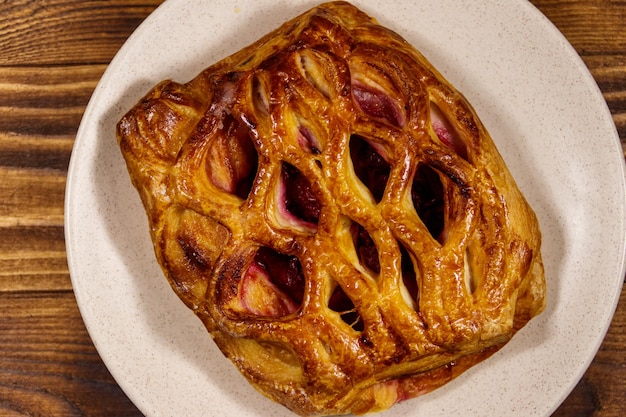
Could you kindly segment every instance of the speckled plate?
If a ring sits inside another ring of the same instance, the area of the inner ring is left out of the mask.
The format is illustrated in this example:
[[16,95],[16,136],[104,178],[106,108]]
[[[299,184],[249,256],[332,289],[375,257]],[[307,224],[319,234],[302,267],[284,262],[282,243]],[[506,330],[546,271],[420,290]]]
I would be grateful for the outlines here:
[[[539,216],[544,236],[543,250],[548,282],[548,310],[528,325],[500,352],[444,387],[424,397],[400,403],[382,416],[549,416],[576,384],[595,354],[611,321],[624,275],[625,191],[624,168],[618,137],[603,97],[580,58],[558,31],[529,3],[522,0],[481,1],[385,1],[356,1],[355,3],[416,45],[473,104],[492,135],[518,183]],[[130,182],[115,139],[115,123],[153,85],[166,77],[185,82],[211,63],[235,51],[315,4],[309,1],[253,0],[169,0],[156,10],[127,41],[104,74],[88,106],[77,137],[68,175],[66,203],[66,238],[69,266],[77,300],[87,327],[104,362],[131,400],[148,416],[291,416],[290,412],[264,398],[246,383],[231,363],[222,356],[199,321],[176,297],[156,264],[148,234],[147,221],[139,199]]]

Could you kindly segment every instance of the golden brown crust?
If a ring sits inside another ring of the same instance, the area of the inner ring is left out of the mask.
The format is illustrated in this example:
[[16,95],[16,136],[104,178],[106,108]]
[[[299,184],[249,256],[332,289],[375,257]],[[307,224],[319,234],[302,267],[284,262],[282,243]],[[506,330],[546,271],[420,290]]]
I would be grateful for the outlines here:
[[157,259],[176,293],[202,320],[223,352],[258,390],[303,416],[371,412],[435,389],[498,350],[546,304],[539,224],[472,107],[411,45],[346,2],[326,3],[287,23],[246,48],[204,70],[186,85],[168,81],[159,84],[118,123],[118,139],[132,180],[147,210]]

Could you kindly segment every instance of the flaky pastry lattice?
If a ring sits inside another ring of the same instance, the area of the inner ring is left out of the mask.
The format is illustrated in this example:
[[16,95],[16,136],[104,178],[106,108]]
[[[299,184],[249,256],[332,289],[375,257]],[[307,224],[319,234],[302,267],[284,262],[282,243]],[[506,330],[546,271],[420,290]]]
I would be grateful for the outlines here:
[[260,392],[302,415],[356,414],[385,409],[397,402],[435,389],[495,352],[545,306],[545,287],[538,222],[473,109],[424,57],[404,40],[347,2],[325,3],[290,21],[253,44],[211,66],[185,85],[166,80],[153,88],[118,124],[118,139],[132,180],[145,206],[157,258],[175,293],[198,315],[222,351]]

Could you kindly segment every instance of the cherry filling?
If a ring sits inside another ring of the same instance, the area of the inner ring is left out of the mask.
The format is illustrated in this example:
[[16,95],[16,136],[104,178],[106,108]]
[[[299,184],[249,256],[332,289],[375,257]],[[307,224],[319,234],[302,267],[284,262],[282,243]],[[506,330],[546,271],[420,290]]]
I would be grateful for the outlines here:
[[354,81],[352,84],[352,94],[355,101],[364,113],[375,118],[384,120],[395,126],[402,127],[405,122],[405,117],[397,102],[387,94],[379,90]]
[[305,281],[300,262],[296,257],[278,253],[272,249],[262,246],[257,252],[252,262],[249,266],[239,285],[238,296],[240,307],[250,314],[261,317],[280,317],[296,312],[300,306],[303,298]]
[[430,111],[431,124],[436,134],[441,141],[442,142],[456,153],[463,159],[467,159],[467,149],[465,144],[461,139],[455,129],[443,113],[436,104],[431,102]]
[[365,228],[354,221],[351,226],[350,232],[351,232],[355,249],[359,260],[363,266],[376,274],[380,274],[380,267],[378,250],[372,238]]
[[310,129],[305,126],[300,125],[298,131],[297,139],[298,143],[302,149],[310,153],[317,155],[321,153],[321,146],[317,138]]
[[308,223],[317,224],[320,216],[321,206],[313,192],[309,181],[297,168],[283,161],[282,168],[281,177],[284,188],[284,206],[290,214]]
[[205,168],[211,182],[219,188],[241,198],[245,199],[251,190],[258,167],[258,156],[247,129],[232,116],[225,116],[223,122],[223,128],[210,146]]
[[381,201],[388,181],[391,169],[390,165],[376,150],[368,141],[357,135],[352,135],[350,139],[350,155],[353,163],[355,174],[359,179],[369,190],[377,203]]
[[260,247],[255,256],[253,262],[257,267],[265,271],[273,284],[287,295],[295,303],[299,305],[303,300],[305,281],[300,262],[296,256],[281,254],[270,248],[266,247]]
[[442,184],[438,174],[434,169],[427,165],[419,165],[412,184],[411,195],[413,203],[418,215],[425,225],[432,236],[436,239],[440,239],[444,228],[444,192]]

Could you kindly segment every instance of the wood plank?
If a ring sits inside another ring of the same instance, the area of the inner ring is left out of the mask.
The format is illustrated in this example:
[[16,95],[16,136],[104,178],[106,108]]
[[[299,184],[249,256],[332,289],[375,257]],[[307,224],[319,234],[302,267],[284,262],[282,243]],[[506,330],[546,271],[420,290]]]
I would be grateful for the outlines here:
[[63,66],[47,68],[43,67],[0,67],[0,133],[4,134],[1,138],[5,140],[10,135],[37,136],[41,137],[54,136],[75,136],[86,106],[96,85],[105,69],[105,65],[98,66]]
[[3,336],[0,340],[0,382],[0,415],[57,416],[139,416],[140,414],[117,385],[102,363],[85,328],[71,292],[29,294],[0,294],[0,332]]
[[29,227],[0,227],[0,294],[30,291],[34,292],[45,291],[71,291],[71,284],[68,269],[65,249],[64,230],[62,226],[51,227],[47,226]]
[[21,253],[17,256],[13,257],[9,254],[3,254],[0,258],[0,292],[4,293],[34,291],[32,292],[47,291],[71,291],[72,287],[67,262],[65,251],[34,251],[29,253]]
[[0,66],[13,65],[52,65],[108,63],[130,34],[163,0],[111,0],[106,2],[93,0],[80,1],[60,0],[37,1],[31,0],[0,1],[0,16],[11,16],[7,19],[0,19]]
[[[606,0],[531,0],[534,5],[553,22],[557,22],[559,29],[574,47],[580,55],[622,55],[626,49],[626,10],[622,1]],[[615,30],[621,27],[625,30]]]
[[0,106],[0,126],[10,132],[15,132],[27,135],[66,135],[75,134],[81,121],[84,110],[84,106],[77,106],[57,108],[25,108]]
[[14,259],[20,256],[28,257],[34,253],[54,253],[65,252],[64,230],[62,226],[22,226],[18,227],[10,227],[0,228],[0,254],[2,254],[2,259]]
[[626,50],[623,54],[615,55],[604,55],[582,56],[583,60],[589,69],[599,87],[603,91],[623,91],[626,87]]
[[64,198],[66,179],[65,172],[28,169],[0,168],[0,195],[6,196],[0,201],[0,227],[25,226],[55,226],[62,227],[64,222]]
[[52,103],[63,106],[71,106],[86,105],[98,81],[106,68],[106,65],[69,65],[67,66],[55,66],[51,67],[39,66],[22,67],[16,66],[0,67],[0,101],[4,106],[17,107],[41,107],[41,104]]
[[11,179],[4,175],[10,175],[11,169],[30,169],[38,171],[47,171],[52,170],[56,171],[65,178],[75,138],[74,135],[46,136],[34,136],[0,132],[0,177],[4,182]]

